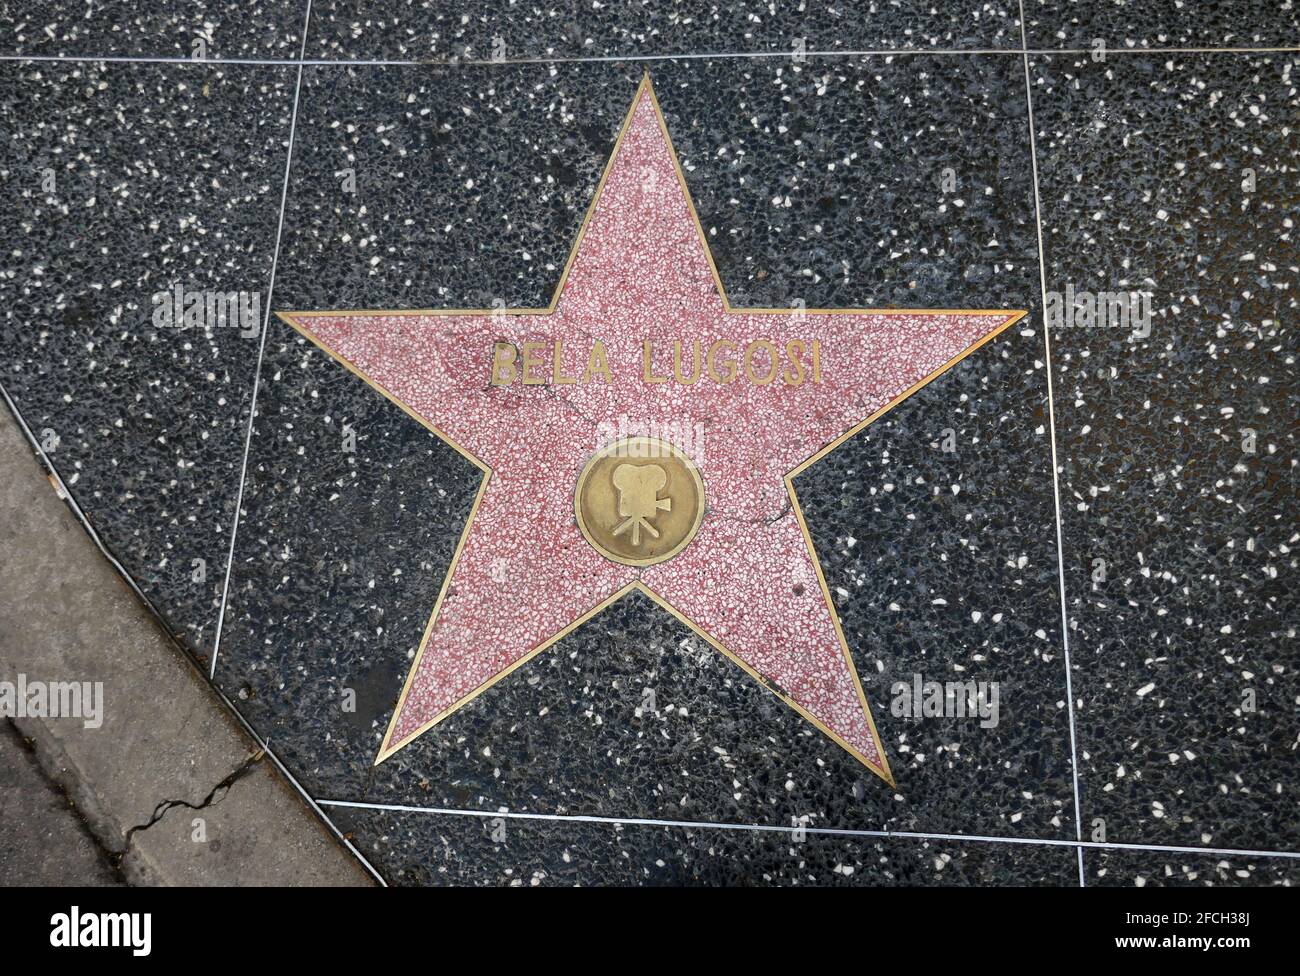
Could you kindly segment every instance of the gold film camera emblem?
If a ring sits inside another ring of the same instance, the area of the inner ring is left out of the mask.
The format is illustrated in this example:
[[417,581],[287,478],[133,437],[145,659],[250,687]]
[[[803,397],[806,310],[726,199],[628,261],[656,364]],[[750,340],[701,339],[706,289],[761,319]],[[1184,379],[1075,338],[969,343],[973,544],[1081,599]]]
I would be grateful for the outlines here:
[[667,442],[652,437],[636,437],[617,440],[599,450],[582,469],[575,492],[575,512],[582,535],[600,554],[625,565],[648,566],[670,559],[688,545],[697,533],[704,511],[704,486],[696,464],[683,452]]
[[631,528],[633,547],[640,546],[640,533],[643,528],[655,539],[661,537],[650,521],[661,510],[671,511],[671,498],[658,498],[658,492],[667,484],[667,476],[663,468],[657,465],[636,466],[625,462],[614,469],[612,480],[618,494],[618,514],[626,519],[613,530],[613,535],[617,536]]

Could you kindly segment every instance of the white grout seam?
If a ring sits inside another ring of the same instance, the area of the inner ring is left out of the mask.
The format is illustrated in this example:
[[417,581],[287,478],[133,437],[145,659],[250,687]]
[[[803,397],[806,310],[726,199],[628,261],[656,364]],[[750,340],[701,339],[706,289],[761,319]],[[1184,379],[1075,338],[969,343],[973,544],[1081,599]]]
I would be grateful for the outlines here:
[[172,632],[172,625],[140,588],[133,577],[106,546],[59,473],[54,464],[32,431],[2,382],[0,382],[0,394],[53,482],[60,498],[67,504],[101,553],[168,633]]
[[[602,63],[626,63],[750,59],[754,60],[793,59],[792,51],[719,52],[694,54],[675,53],[523,58],[498,60],[445,58],[409,59],[362,58],[354,59],[306,59],[304,43],[304,57],[299,59],[208,58],[198,59],[179,57],[8,54],[0,55],[0,61],[23,62],[112,63],[139,63],[189,65],[305,66],[318,67],[492,67],[497,66]],[[817,58],[944,56],[1008,56],[1093,55],[1093,49],[1067,48],[1046,48],[1032,49],[1022,46],[1010,48],[931,49],[927,48],[892,49],[814,50],[801,53],[800,57]],[[1228,47],[1108,48],[1105,55],[1230,54],[1277,54],[1300,53],[1300,47],[1283,46],[1279,47]]]
[[[255,421],[260,378],[267,336],[272,314],[274,288],[289,188],[303,69],[300,61],[298,68],[294,94],[279,215],[265,309],[249,405],[249,413],[238,489],[234,511],[227,566],[217,618],[209,678],[214,680],[224,628],[224,620],[226,612],[244,493],[247,481],[249,458]],[[308,0],[301,49],[304,56],[311,13],[311,0]]]
[[347,850],[356,857],[367,871],[384,887],[388,886],[384,878],[335,824],[320,805],[298,781],[270,747],[269,740],[264,740],[256,730],[242,714],[229,697],[218,686],[212,685],[213,689],[262,751],[268,756],[290,784],[304,799],[313,811]]
[[[53,481],[58,492],[102,554],[165,631],[170,634],[171,628],[166,618],[143,592],[130,574],[105,545],[61,477],[2,383],[0,383],[0,394]],[[272,760],[296,790],[336,837],[382,885],[387,885],[383,878],[337,827],[319,805],[298,782],[220,688],[212,685],[212,689],[257,744]]]
[[[1040,312],[1043,316],[1043,340],[1049,414],[1048,419],[1058,565],[1058,575],[1062,638],[1070,741],[1073,794],[1075,813],[1076,840],[1082,843],[1082,810],[1080,798],[1078,757],[1066,593],[1065,585],[1063,535],[1054,408],[1054,395],[1050,336],[1046,315],[1046,273],[1042,231],[1042,214],[1036,153],[1036,137],[1032,98],[1029,53],[1027,47],[1023,54],[1024,74],[1028,121],[1040,282]],[[1082,846],[1078,846],[1079,885],[1087,887]],[[1022,41],[1026,41],[1025,34],[1023,0],[1020,0]]]
[[791,826],[590,815],[574,815],[432,807],[353,801],[320,799],[320,806],[436,816],[458,816],[483,819],[501,818],[559,823],[581,823],[616,826],[634,826],[793,834],[797,832],[833,837],[920,840],[931,840],[964,843],[1001,844],[1107,850],[1127,850],[1246,857],[1263,857],[1300,860],[1300,852],[1182,846],[987,835],[801,826]]

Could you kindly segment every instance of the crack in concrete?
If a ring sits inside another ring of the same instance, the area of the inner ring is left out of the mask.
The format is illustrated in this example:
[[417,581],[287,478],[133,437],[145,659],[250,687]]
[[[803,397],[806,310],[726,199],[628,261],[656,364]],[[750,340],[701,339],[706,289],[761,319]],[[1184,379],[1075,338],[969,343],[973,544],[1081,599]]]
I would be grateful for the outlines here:
[[706,516],[728,522],[744,525],[760,525],[771,526],[788,516],[794,510],[788,496],[781,509],[774,515],[766,515],[751,517],[733,515],[710,508],[706,508]]
[[121,866],[121,854],[107,846],[63,783],[51,776],[40,760],[35,743],[31,738],[27,737],[12,718],[6,717],[4,723],[11,735],[16,746],[30,761],[35,772],[48,786],[53,793],[62,798],[79,828],[94,848],[113,879],[122,884],[128,883]]
[[562,408],[573,414],[589,424],[596,429],[600,427],[600,422],[588,415],[575,404],[561,395],[561,390],[549,382],[541,386],[542,393]]
[[171,810],[177,807],[183,807],[192,810],[201,810],[216,805],[226,796],[235,783],[246,776],[264,760],[265,750],[260,749],[213,787],[200,803],[195,804],[183,799],[164,800],[157,805],[149,821],[130,828],[124,836],[125,848],[129,849],[133,836],[138,832],[147,830],[156,824]]

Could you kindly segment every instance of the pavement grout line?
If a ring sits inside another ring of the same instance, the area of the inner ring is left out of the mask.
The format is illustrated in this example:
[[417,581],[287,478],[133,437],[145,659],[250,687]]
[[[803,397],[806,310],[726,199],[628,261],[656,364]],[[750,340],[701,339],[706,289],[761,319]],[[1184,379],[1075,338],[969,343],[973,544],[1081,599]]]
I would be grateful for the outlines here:
[[[190,65],[222,65],[310,67],[499,67],[517,65],[567,64],[708,60],[794,60],[791,51],[638,54],[565,57],[540,57],[496,60],[488,59],[400,59],[366,58],[351,59],[305,58],[305,36],[303,56],[297,59],[275,58],[192,58],[159,56],[71,55],[0,54],[0,61],[56,63],[140,63]],[[1009,48],[933,49],[925,48],[891,49],[815,50],[801,53],[799,58],[819,58],[945,56],[1026,56],[1074,55],[1091,56],[1095,52],[1090,48],[1029,48],[1022,46]],[[1300,53],[1300,46],[1273,47],[1163,47],[1106,49],[1106,56],[1181,54],[1273,54]]]
[[[1068,723],[1069,727],[1073,797],[1075,813],[1076,840],[1082,842],[1082,810],[1080,798],[1078,756],[1066,592],[1065,585],[1063,538],[1055,416],[1050,333],[1046,317],[1046,269],[1042,230],[1042,214],[1036,151],[1036,140],[1029,52],[1024,24],[1024,0],[1018,0],[1021,13],[1021,32],[1024,48],[1022,52],[1034,199],[1035,225],[1040,276],[1040,313],[1043,317],[1044,362],[1047,382],[1048,422],[1058,566],[1058,578]],[[1083,847],[1078,847],[1079,886],[1086,887]]]
[[[166,618],[140,588],[131,573],[126,570],[105,545],[37,439],[12,397],[0,381],[0,394],[30,446],[47,471],[51,483],[86,533],[121,579],[137,597],[160,630],[173,645],[183,660],[202,672],[199,665],[181,644]],[[337,826],[316,801],[296,779],[257,731],[251,725],[221,688],[209,681],[208,686],[255,744],[273,763],[296,792],[341,845],[360,862],[363,867],[383,887],[388,883]],[[96,833],[96,843],[102,845]]]
[[320,804],[292,774],[271,747],[270,742],[262,737],[220,688],[213,684],[212,689],[235,717],[237,721],[263,752],[266,758],[270,759],[280,772],[337,839],[383,887],[388,887],[387,882],[369,861],[345,835],[322,808]]
[[271,315],[273,291],[281,242],[296,130],[296,120],[300,97],[303,63],[311,19],[312,0],[306,2],[300,56],[298,62],[285,62],[298,65],[278,225],[270,279],[268,283],[267,306],[262,329],[249,409],[249,423],[246,434],[239,489],[233,519],[230,550],[218,618],[209,678],[210,686],[238,722],[333,835],[379,884],[386,887],[387,882],[367,859],[333,822],[311,795],[293,775],[256,730],[214,680],[232,569],[243,493],[245,485],[265,344]]
[[[278,221],[264,315],[249,405],[249,415],[244,446],[240,477],[233,517],[227,567],[216,624],[209,677],[214,683],[223,631],[243,499],[248,473],[248,465],[255,420],[263,358],[272,315],[274,289],[290,180],[303,69],[300,57],[296,79]],[[304,56],[311,13],[311,0],[307,0],[301,51]]]
[[173,636],[171,623],[141,589],[130,572],[124,567],[103,541],[65,482],[51,459],[38,440],[3,383],[0,381],[0,395],[35,453],[44,467],[59,496],[67,505],[101,553],[136,596],[154,617],[163,631]]
[[[228,696],[212,680],[211,687],[240,724],[319,819],[343,846],[382,887],[388,887],[387,881],[327,814],[316,800],[292,773]],[[262,334],[250,409],[250,422],[246,442],[240,488],[241,501],[247,467],[255,409],[266,335],[271,311],[271,297],[280,247],[291,166],[297,110],[300,96],[302,73],[311,20],[312,0],[307,0],[304,18],[294,104],[277,236],[268,295],[267,311]],[[233,560],[240,508],[237,503],[226,583],[228,587]],[[226,604],[226,595],[224,590],[218,628],[218,641]],[[216,651],[215,645],[211,676],[215,677]]]
[[645,818],[555,814],[448,808],[323,799],[318,802],[323,806],[429,815],[462,816],[482,819],[503,818],[538,821],[724,830],[742,832],[803,833],[837,837],[863,837],[889,839],[938,840],[968,843],[1003,844],[1109,850],[1128,850],[1217,855],[1265,857],[1300,860],[1300,852],[1183,846],[970,834],[906,831],[732,823]]

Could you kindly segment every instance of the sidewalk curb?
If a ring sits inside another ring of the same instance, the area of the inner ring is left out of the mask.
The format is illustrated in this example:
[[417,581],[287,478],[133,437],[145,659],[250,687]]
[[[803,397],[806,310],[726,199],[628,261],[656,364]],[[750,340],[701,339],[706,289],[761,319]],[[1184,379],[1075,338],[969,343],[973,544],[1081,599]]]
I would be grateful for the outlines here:
[[78,718],[16,717],[15,725],[31,742],[42,770],[72,799],[103,848],[121,857],[121,868],[131,883],[158,885],[370,885],[374,880],[297,792],[108,561],[54,489],[14,417],[0,409],[0,643],[0,680],[102,682],[103,727],[89,728]]

